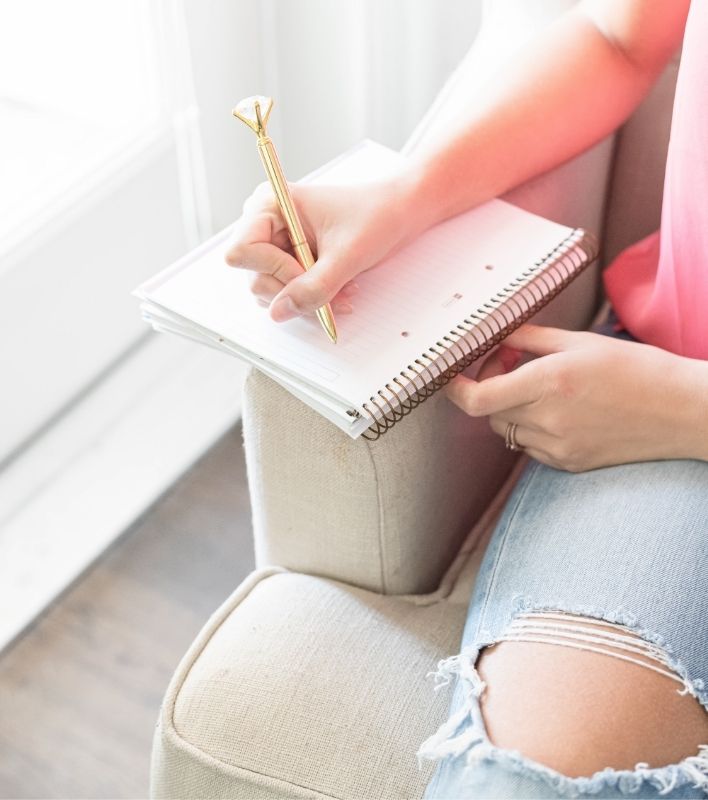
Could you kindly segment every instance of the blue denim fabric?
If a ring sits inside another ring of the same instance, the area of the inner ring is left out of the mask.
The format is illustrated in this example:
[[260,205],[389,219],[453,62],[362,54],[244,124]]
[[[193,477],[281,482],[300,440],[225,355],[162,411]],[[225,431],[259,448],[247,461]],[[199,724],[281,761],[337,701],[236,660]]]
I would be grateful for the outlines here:
[[627,464],[572,475],[531,461],[507,503],[488,545],[470,603],[460,654],[441,662],[436,676],[443,684],[454,681],[455,686],[449,718],[420,748],[419,757],[440,760],[424,796],[429,800],[466,800],[470,798],[567,798],[590,796],[596,798],[702,798],[708,796],[708,748],[682,762],[653,769],[640,764],[633,770],[605,769],[587,777],[569,778],[516,752],[495,747],[487,737],[478,699],[484,688],[474,667],[479,651],[502,635],[515,615],[525,611],[559,610],[629,626],[638,635],[664,649],[672,669],[683,680],[683,693],[689,693],[708,709],[708,463],[689,460]]

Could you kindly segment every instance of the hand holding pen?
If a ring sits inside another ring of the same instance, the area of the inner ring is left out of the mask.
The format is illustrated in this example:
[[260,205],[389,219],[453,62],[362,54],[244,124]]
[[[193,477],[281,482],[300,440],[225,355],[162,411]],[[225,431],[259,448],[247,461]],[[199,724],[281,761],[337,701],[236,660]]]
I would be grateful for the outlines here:
[[[308,243],[273,143],[267,134],[266,127],[272,108],[272,99],[263,97],[252,97],[242,101],[231,113],[246,124],[257,134],[259,154],[276,198],[281,213],[285,221],[295,257],[306,272],[314,265],[315,261]],[[332,342],[336,344],[337,338],[336,325],[330,304],[326,303],[316,309],[316,314],[323,328]]]
[[[226,256],[228,265],[252,270],[251,290],[262,304],[270,304],[270,316],[278,322],[316,311],[328,302],[337,314],[352,313],[351,299],[358,288],[352,279],[375,264],[413,234],[407,209],[409,201],[406,177],[398,174],[367,183],[334,185],[290,184],[291,201],[296,208],[302,229],[316,250],[317,259],[305,273],[293,245],[290,231],[270,183],[261,184],[245,203],[244,212],[236,228],[234,241]],[[248,125],[255,131],[258,124],[254,97],[236,107],[239,114],[251,108]],[[258,98],[263,120],[264,99]]]

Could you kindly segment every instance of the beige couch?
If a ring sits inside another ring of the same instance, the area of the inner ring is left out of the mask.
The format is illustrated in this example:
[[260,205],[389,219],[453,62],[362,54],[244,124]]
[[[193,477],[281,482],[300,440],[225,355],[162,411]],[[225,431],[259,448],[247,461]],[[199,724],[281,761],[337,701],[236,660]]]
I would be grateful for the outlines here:
[[[154,743],[151,795],[158,798],[420,798],[434,767],[427,763],[419,770],[415,755],[418,746],[445,718],[449,694],[435,694],[427,674],[440,659],[456,652],[471,589],[490,526],[519,466],[484,422],[466,417],[438,393],[378,441],[352,440],[255,370],[247,380],[243,421],[258,567],[209,621],[180,664],[166,694]],[[516,204],[571,225],[580,225],[603,235],[604,259],[658,226],[664,160],[676,67],[673,63],[655,91],[617,137],[509,195]],[[435,115],[424,120],[407,145],[412,150],[432,127],[435,116],[464,102],[475,82],[488,76],[493,64],[535,27],[569,4],[563,0],[494,0],[485,16],[485,26],[466,60],[438,97]],[[586,326],[596,307],[597,271],[580,279],[543,313],[544,321],[571,327]],[[514,13],[516,38],[500,35]]]

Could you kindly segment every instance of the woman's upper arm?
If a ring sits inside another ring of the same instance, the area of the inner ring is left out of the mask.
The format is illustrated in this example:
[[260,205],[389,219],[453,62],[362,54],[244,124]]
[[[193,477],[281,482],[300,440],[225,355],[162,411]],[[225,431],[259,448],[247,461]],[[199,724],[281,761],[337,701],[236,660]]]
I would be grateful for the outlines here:
[[681,44],[690,4],[689,0],[614,0],[581,0],[577,7],[597,28],[610,43],[638,70],[655,76],[660,72]]

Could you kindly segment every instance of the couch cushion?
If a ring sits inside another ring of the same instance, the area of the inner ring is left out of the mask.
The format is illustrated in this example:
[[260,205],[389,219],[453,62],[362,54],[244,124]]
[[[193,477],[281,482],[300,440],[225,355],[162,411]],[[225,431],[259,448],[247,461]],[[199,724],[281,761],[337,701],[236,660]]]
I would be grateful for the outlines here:
[[152,795],[159,797],[266,797],[411,798],[421,796],[432,766],[418,770],[415,755],[418,744],[442,722],[449,698],[445,693],[435,694],[426,674],[436,666],[438,660],[457,651],[471,582],[451,596],[447,591],[418,597],[383,596],[330,580],[277,570],[262,570],[252,574],[208,625],[178,671],[165,703],[155,754]]
[[[386,798],[419,796],[429,776],[429,767],[419,772],[414,754],[420,742],[436,728],[445,713],[449,697],[434,694],[426,673],[458,646],[466,606],[439,599],[429,604],[399,597],[383,596],[326,579],[292,573],[267,571],[252,575],[248,586],[232,598],[231,605],[189,667],[175,699],[171,722],[174,736],[215,760],[214,769],[229,771],[230,766],[253,774],[234,774],[235,782],[226,781],[216,795],[233,797],[308,796],[307,790],[333,797]],[[156,796],[183,797],[207,796],[175,783],[173,776],[165,775],[170,790],[154,788]],[[193,751],[176,756],[191,763]]]
[[160,798],[280,798],[287,797],[386,798],[420,798],[433,768],[428,762],[419,770],[415,754],[420,743],[443,722],[450,697],[444,692],[436,694],[427,675],[440,659],[457,652],[472,586],[494,522],[522,466],[521,462],[468,537],[435,593],[423,595],[382,595],[329,579],[270,568],[254,571],[210,620],[175,673],[164,702],[153,751],[152,796]]

